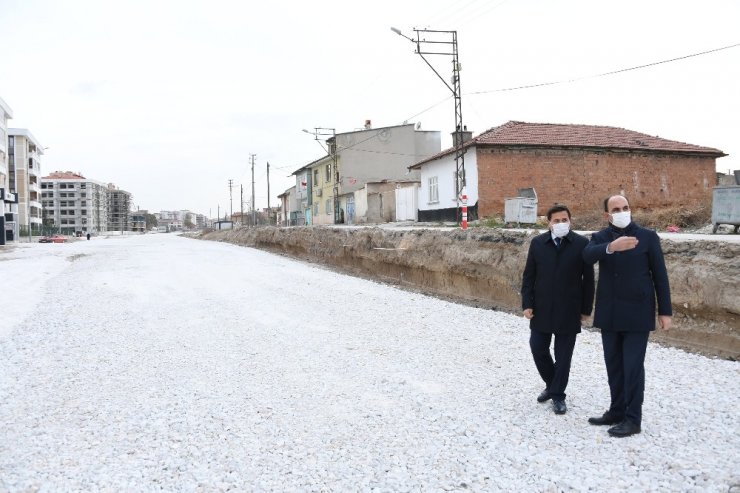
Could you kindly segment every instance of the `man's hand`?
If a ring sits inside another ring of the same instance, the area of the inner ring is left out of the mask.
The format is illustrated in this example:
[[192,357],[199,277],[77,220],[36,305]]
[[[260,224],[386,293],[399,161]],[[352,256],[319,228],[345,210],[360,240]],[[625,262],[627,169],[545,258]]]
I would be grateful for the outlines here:
[[529,308],[531,309],[525,309],[523,312],[524,317],[529,320],[530,319],[534,318],[533,309]]
[[640,241],[635,237],[628,236],[624,236],[618,238],[610,243],[608,247],[609,252],[615,252],[629,250],[634,249]]
[[660,326],[662,330],[666,331],[670,330],[670,329],[672,325],[672,318],[671,316],[659,315],[658,317]]

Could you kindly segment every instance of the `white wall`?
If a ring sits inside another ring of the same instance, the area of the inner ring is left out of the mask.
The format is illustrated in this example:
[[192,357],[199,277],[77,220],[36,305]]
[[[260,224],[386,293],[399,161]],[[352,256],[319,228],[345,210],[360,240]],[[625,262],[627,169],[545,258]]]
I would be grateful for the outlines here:
[[[418,210],[431,210],[452,208],[457,206],[457,198],[455,194],[455,184],[454,177],[456,169],[454,153],[422,165],[421,170],[421,185],[419,189],[418,202]],[[465,155],[466,187],[469,207],[473,205],[478,201],[478,177],[476,153],[475,147],[470,147]],[[429,177],[438,176],[439,201],[435,203],[429,203]]]
[[354,192],[355,202],[355,223],[364,222],[367,214],[367,188],[363,186],[363,188]]
[[418,184],[413,184],[409,186],[400,186],[395,189],[396,199],[396,221],[418,221],[418,188],[419,188]]

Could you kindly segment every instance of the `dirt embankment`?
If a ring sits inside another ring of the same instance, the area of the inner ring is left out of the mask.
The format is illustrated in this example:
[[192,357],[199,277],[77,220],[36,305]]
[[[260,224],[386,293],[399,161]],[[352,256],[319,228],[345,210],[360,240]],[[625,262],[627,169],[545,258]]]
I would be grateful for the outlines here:
[[[372,278],[435,295],[487,308],[519,313],[521,276],[532,234],[491,229],[457,230],[438,230],[422,229],[395,231],[372,228],[353,229],[312,227],[296,228],[263,228],[206,233],[200,238],[255,247],[330,266],[352,274]],[[674,314],[674,329],[666,333],[657,330],[653,337],[659,342],[695,352],[737,360],[740,356],[740,244],[698,241],[684,242],[663,241],[663,246],[671,283]]]

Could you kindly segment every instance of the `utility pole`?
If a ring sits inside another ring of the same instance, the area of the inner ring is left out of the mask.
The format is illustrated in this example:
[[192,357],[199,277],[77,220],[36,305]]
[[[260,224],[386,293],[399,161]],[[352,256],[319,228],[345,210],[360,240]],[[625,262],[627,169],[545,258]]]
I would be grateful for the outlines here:
[[240,184],[240,195],[241,213],[240,217],[242,228],[244,225],[244,208],[243,189],[243,185]]
[[[455,107],[455,141],[452,145],[455,149],[456,175],[457,219],[460,223],[460,203],[462,195],[465,195],[466,178],[465,176],[463,138],[466,129],[463,124],[461,100],[460,75],[461,68],[459,60],[457,37],[457,31],[448,31],[421,29],[412,29],[416,34],[415,40],[403,34],[398,28],[390,27],[393,32],[416,44],[415,53],[419,55],[453,94]],[[452,88],[423,55],[441,55],[452,56],[453,74],[451,80]],[[421,35],[431,35],[429,40]],[[463,222],[463,229],[466,229],[466,222]]]
[[267,199],[268,221],[268,225],[271,224],[271,218],[270,199],[270,179],[269,175],[270,165],[268,161],[267,164]]
[[232,218],[233,214],[233,206],[232,189],[233,181],[234,180],[230,179],[228,181],[230,197],[230,219]]
[[254,173],[254,169],[256,154],[250,154],[251,165],[252,179],[252,224],[254,226],[256,226],[256,220],[255,199],[255,186]]

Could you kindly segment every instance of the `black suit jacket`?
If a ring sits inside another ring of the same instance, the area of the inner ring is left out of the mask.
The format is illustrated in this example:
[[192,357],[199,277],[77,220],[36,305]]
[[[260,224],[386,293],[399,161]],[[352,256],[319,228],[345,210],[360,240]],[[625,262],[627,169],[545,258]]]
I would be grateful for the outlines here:
[[[644,228],[633,222],[623,229],[616,228],[612,225],[593,234],[589,243],[583,253],[585,261],[591,264],[599,261],[599,277],[594,322],[594,326],[604,330],[627,331],[651,331],[655,329],[656,295],[659,315],[672,315],[671,298],[668,277],[659,237],[654,231]],[[606,249],[608,243],[621,236],[635,236],[639,242],[635,249],[607,254]]]
[[578,333],[581,329],[581,314],[591,315],[594,295],[594,274],[593,265],[584,262],[582,253],[589,240],[571,231],[563,238],[560,248],[556,247],[549,231],[533,238],[530,244],[527,260],[523,275],[521,292],[522,298],[522,310],[533,308],[534,317],[530,321],[530,328],[545,333]]

